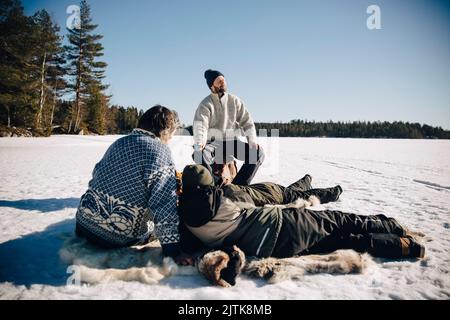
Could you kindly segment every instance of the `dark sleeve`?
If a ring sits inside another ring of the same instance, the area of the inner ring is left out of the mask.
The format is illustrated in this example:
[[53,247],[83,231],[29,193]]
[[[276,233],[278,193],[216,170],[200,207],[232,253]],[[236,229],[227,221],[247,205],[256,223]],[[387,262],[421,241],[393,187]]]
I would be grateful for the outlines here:
[[209,187],[207,188],[199,189],[192,191],[182,193],[179,198],[179,208],[180,218],[188,225],[194,227],[199,227],[209,222],[215,215],[220,205],[223,191],[215,187]]
[[178,256],[181,252],[180,251],[180,247],[179,243],[172,243],[168,244],[161,244],[163,255],[166,256],[174,258]]
[[195,236],[190,231],[182,221],[179,226],[180,240],[180,246],[182,251],[186,253],[191,254],[208,249],[202,242],[202,241]]
[[253,205],[255,205],[254,201],[248,193],[242,190],[234,185],[227,185],[222,188],[223,190],[223,195],[231,200],[231,201],[236,202],[240,202],[247,203]]

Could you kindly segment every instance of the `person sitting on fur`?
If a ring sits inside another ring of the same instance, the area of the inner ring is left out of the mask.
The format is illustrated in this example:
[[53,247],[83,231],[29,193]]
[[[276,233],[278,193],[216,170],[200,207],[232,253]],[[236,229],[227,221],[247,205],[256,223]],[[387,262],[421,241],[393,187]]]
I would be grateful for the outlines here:
[[359,252],[367,252],[376,257],[393,258],[424,258],[425,247],[393,218],[382,215],[374,215],[366,216],[329,210],[315,211],[304,208],[260,207],[253,205],[251,196],[242,190],[226,193],[222,188],[214,186],[214,181],[209,171],[201,165],[194,165],[185,167],[182,179],[183,191],[179,199],[181,245],[185,251],[198,250],[204,247],[216,249],[236,245],[248,256],[282,258],[315,253],[326,253],[341,249],[353,249]]
[[139,120],[138,127],[128,135],[117,140],[109,148],[103,157],[95,167],[87,191],[81,198],[76,215],[76,234],[103,248],[117,248],[145,244],[155,235],[161,243],[163,254],[174,258],[177,263],[185,265],[192,264],[192,258],[180,251],[179,240],[179,220],[177,205],[175,167],[168,144],[179,124],[177,113],[162,106],[157,105],[146,111]]

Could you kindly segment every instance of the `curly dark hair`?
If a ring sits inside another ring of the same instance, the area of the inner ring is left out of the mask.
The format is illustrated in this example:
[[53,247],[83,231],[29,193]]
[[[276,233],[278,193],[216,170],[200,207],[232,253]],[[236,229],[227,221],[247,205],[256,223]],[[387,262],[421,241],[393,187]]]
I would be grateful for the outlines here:
[[144,129],[153,133],[159,138],[163,132],[166,131],[172,132],[180,127],[180,124],[177,112],[160,105],[156,105],[144,113],[139,120],[138,124],[138,128]]

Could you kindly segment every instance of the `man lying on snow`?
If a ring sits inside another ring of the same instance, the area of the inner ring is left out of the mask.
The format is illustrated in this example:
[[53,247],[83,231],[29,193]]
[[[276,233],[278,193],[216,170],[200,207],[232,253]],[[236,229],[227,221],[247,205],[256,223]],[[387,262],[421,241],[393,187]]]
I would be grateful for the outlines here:
[[148,241],[153,231],[161,243],[163,255],[173,257],[178,264],[193,264],[192,259],[180,251],[179,244],[179,217],[177,211],[177,203],[175,169],[170,150],[167,145],[179,125],[177,113],[161,106],[156,106],[146,111],[139,121],[138,127],[127,136],[119,139],[110,146],[101,160],[96,164],[87,192],[82,196],[76,216],[76,234],[102,247],[113,248],[143,244]]
[[[267,203],[272,203],[276,199],[284,201],[291,201],[296,196],[284,198],[284,194],[273,190],[283,190],[283,188],[266,188],[267,193],[258,193],[257,197],[252,196],[253,192],[247,192],[243,189],[230,188],[226,189],[214,186],[214,181],[209,171],[199,164],[185,167],[183,174],[183,191],[179,199],[179,211],[182,224],[180,226],[182,239],[181,244],[185,250],[200,250],[199,240],[205,247],[216,248],[237,246],[248,256],[285,258],[298,255],[326,253],[341,249],[352,249],[359,252],[367,252],[376,257],[395,258],[424,258],[425,248],[411,234],[394,219],[381,215],[366,216],[329,210],[315,211],[302,208],[262,207],[252,206],[257,199],[258,205],[264,204],[265,194],[271,194],[267,198]],[[307,192],[300,189],[310,187],[310,177],[306,176],[294,184],[289,193],[295,194],[296,190],[303,192],[307,195]],[[327,198],[330,201],[337,199],[342,189],[335,187],[338,192],[334,193],[335,198]]]

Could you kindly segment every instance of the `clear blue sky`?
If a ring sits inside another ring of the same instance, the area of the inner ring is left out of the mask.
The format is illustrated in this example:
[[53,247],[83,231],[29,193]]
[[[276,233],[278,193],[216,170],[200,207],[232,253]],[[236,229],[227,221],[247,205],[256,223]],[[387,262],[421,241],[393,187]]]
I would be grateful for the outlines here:
[[[94,22],[99,24],[97,31],[104,35],[105,61],[109,64],[106,81],[111,85],[112,103],[146,109],[157,103],[176,109],[184,123],[190,124],[199,102],[209,93],[203,75],[206,68],[218,69],[226,76],[230,91],[243,99],[256,121],[287,121],[292,119],[327,120],[398,120],[418,122],[450,128],[450,1],[416,0],[342,0],[300,1],[230,0],[226,1],[182,0],[157,1],[153,0],[90,0]],[[67,20],[66,7],[78,2],[74,0],[23,0],[26,13],[31,14],[42,8],[46,8],[63,28]],[[381,7],[381,30],[369,30],[366,25],[367,16],[366,9],[371,3]]]

